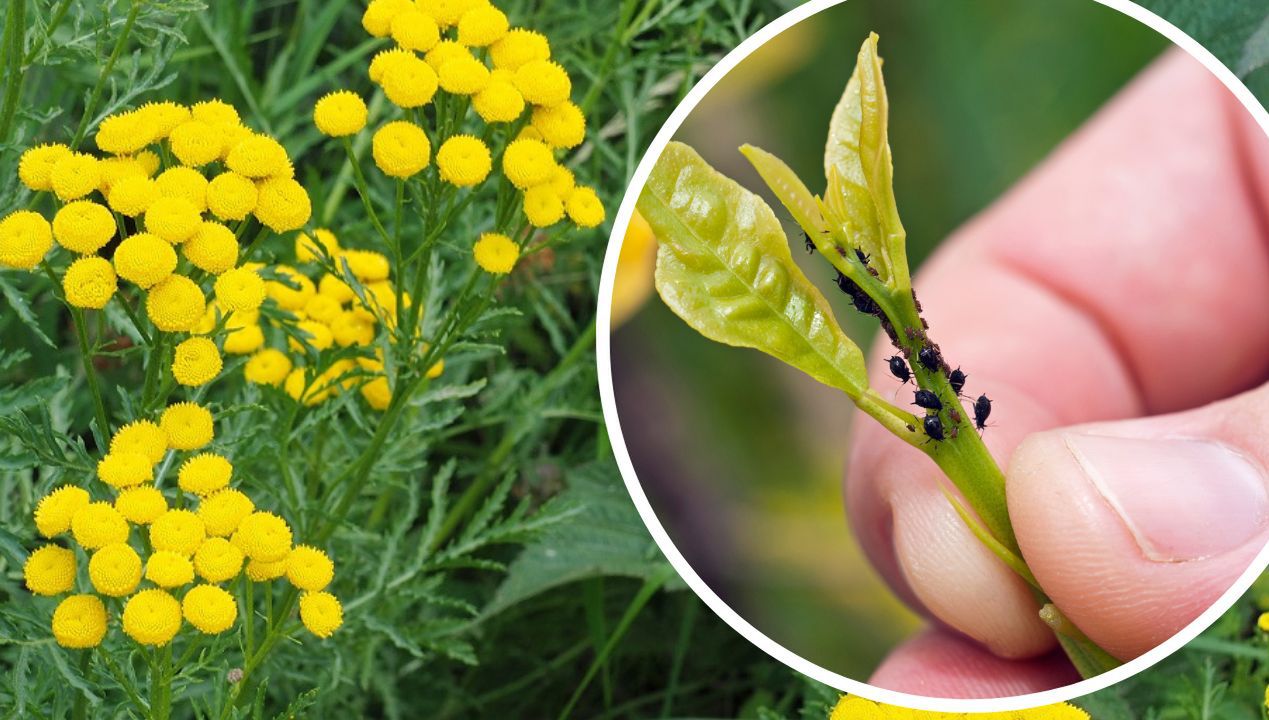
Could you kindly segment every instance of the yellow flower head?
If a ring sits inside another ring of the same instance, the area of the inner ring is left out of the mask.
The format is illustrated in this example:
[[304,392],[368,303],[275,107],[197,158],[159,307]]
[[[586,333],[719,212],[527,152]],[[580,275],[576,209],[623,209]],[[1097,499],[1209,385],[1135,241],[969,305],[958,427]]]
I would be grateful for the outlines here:
[[244,493],[232,488],[226,488],[212,494],[199,502],[198,515],[203,520],[207,534],[216,537],[228,537],[239,527],[241,521],[254,511],[254,504]]
[[334,565],[326,553],[319,549],[305,545],[298,545],[287,556],[286,574],[289,581],[297,588],[307,591],[321,591],[333,580]]
[[489,0],[424,0],[420,5],[435,18],[438,24],[443,28],[449,28],[459,23],[461,19],[471,10],[481,5],[487,4]]
[[548,183],[552,190],[562,198],[569,198],[575,187],[575,181],[573,173],[565,166],[557,164]]
[[241,312],[247,312],[257,310],[263,302],[267,294],[265,282],[258,272],[246,265],[223,273],[216,279],[214,287],[217,303],[226,309]]
[[532,116],[532,125],[541,135],[544,141],[552,147],[566,149],[575,147],[583,141],[586,127],[585,117],[577,105],[568,101],[552,106],[535,106]]
[[146,579],[163,588],[175,588],[192,582],[194,578],[194,568],[190,559],[182,554],[170,551],[155,551],[147,558],[145,574]]
[[355,297],[355,294],[350,286],[339,277],[332,274],[325,274],[320,279],[318,285],[318,290],[319,294],[330,297],[341,305],[346,304]]
[[249,579],[255,582],[263,582],[273,580],[283,576],[286,570],[286,558],[273,562],[264,562],[257,560],[252,560],[247,563],[246,568],[246,573]]
[[147,296],[146,308],[148,316],[158,329],[167,332],[181,332],[188,331],[195,327],[205,312],[206,302],[202,292],[198,285],[183,275],[170,275],[152,287]]
[[71,530],[76,542],[86,549],[93,550],[112,544],[127,542],[129,530],[126,520],[110,503],[99,501],[86,504],[74,513],[71,522]]
[[71,251],[81,255],[94,253],[102,247],[114,236],[116,229],[115,221],[109,209],[95,202],[81,200],[66,204],[55,214],[52,226],[53,236],[59,244]]
[[182,253],[194,266],[211,274],[221,274],[233,268],[238,258],[238,242],[233,232],[223,224],[211,221],[202,221],[193,237],[182,245]]
[[198,574],[209,582],[225,582],[236,576],[242,568],[244,561],[244,555],[240,549],[224,537],[211,537],[204,541],[194,555],[194,567]]
[[116,249],[113,257],[115,270],[118,276],[143,288],[149,288],[172,275],[177,263],[177,256],[171,244],[150,233],[137,233],[123,240]]
[[316,294],[316,288],[309,278],[289,266],[279,265],[272,269],[279,279],[266,281],[266,292],[281,308],[294,312],[302,310],[308,300]]
[[152,464],[156,464],[162,460],[167,451],[167,436],[157,424],[147,420],[136,420],[125,425],[117,431],[111,440],[109,449],[111,453],[137,452],[147,456]]
[[140,582],[142,571],[140,556],[126,543],[116,543],[107,545],[93,553],[89,563],[89,574],[92,585],[101,594],[112,597],[122,597],[134,591]]
[[249,359],[244,369],[244,376],[248,382],[276,386],[280,385],[292,369],[292,363],[286,354],[278,350],[270,348],[258,351]]
[[382,84],[383,77],[389,67],[417,58],[414,53],[399,47],[389,49],[378,52],[372,59],[368,67],[368,75],[371,81],[377,84]]
[[189,590],[185,595],[181,604],[183,615],[188,622],[204,634],[218,634],[232,627],[237,618],[237,608],[236,601],[230,593],[223,589],[212,585],[200,584]]
[[30,270],[38,265],[52,246],[52,231],[48,222],[38,213],[26,210],[17,210],[0,221],[0,266],[18,269]]
[[516,243],[505,235],[497,233],[483,233],[473,247],[473,253],[477,263],[484,271],[496,274],[505,274],[510,273],[519,257],[520,250]]
[[45,496],[37,505],[34,515],[34,521],[39,532],[45,537],[51,537],[65,532],[71,528],[72,519],[77,512],[89,504],[90,498],[88,492],[76,486],[64,485]]
[[23,567],[24,580],[27,587],[34,595],[52,596],[67,592],[73,588],[76,576],[76,559],[73,551],[53,544],[47,544],[31,553]]
[[490,81],[489,71],[484,64],[469,54],[452,57],[437,68],[438,84],[444,91],[457,95],[472,95],[479,92],[487,87]]
[[77,199],[86,195],[97,189],[101,181],[101,175],[99,161],[90,155],[83,153],[72,153],[61,158],[53,166],[50,178],[52,189],[59,199],[66,201]]
[[209,184],[206,178],[198,171],[188,167],[174,167],[166,170],[154,179],[161,197],[178,197],[187,200],[200,213],[207,209],[207,192]]
[[226,324],[229,334],[225,337],[223,347],[224,351],[229,354],[242,355],[254,353],[264,345],[264,338],[261,326],[254,320],[250,320],[246,317],[235,314],[229,317]]
[[363,13],[362,22],[363,28],[371,35],[377,37],[383,37],[388,36],[393,19],[400,14],[414,9],[414,4],[408,0],[373,0]]
[[400,47],[412,51],[426,52],[436,45],[440,40],[440,30],[434,19],[429,15],[416,8],[412,8],[396,15],[390,23],[390,34]]
[[295,240],[295,248],[296,261],[300,263],[309,263],[317,261],[320,257],[319,248],[323,249],[327,255],[335,255],[340,249],[338,240],[334,233],[325,228],[318,228],[313,231],[312,237],[305,233],[298,233]]
[[129,599],[124,609],[122,621],[124,632],[139,644],[150,646],[161,646],[172,640],[181,627],[181,607],[179,602],[164,590],[152,588],[140,591]]
[[419,172],[430,163],[431,146],[425,131],[413,123],[406,121],[394,121],[386,124],[373,134],[372,145],[372,156],[377,167],[388,176],[399,178],[407,178]]
[[242,220],[256,208],[258,197],[258,191],[254,182],[244,176],[231,171],[218,174],[207,186],[207,206],[216,216],[224,220]]
[[301,228],[311,217],[311,204],[308,194],[300,184],[291,178],[272,178],[258,184],[258,198],[254,214],[260,222],[275,232],[281,233]]
[[158,186],[154,180],[144,176],[129,176],[112,183],[107,197],[110,208],[123,215],[130,217],[135,217],[144,213],[159,196]]
[[328,93],[317,101],[314,110],[314,122],[320,132],[331,137],[341,137],[355,134],[365,127],[368,111],[365,102],[355,93],[346,90]]
[[339,303],[329,296],[318,294],[310,298],[303,308],[303,312],[310,320],[329,325],[337,317],[341,310]]
[[438,87],[439,81],[435,70],[422,60],[412,56],[398,59],[385,66],[382,78],[382,87],[385,94],[392,103],[403,108],[411,108],[423,106],[430,102]]
[[597,226],[605,220],[605,210],[596,193],[591,187],[578,186],[567,196],[566,209],[569,217],[578,227],[589,228]]
[[469,187],[482,183],[492,169],[492,161],[489,149],[481,140],[469,135],[457,135],[446,140],[437,151],[436,161],[441,178],[446,182],[459,187]]
[[257,179],[276,175],[288,165],[289,161],[286,151],[278,141],[265,135],[253,133],[242,137],[230,150],[226,159],[226,166],[231,170],[245,177]]
[[166,196],[162,195],[153,201],[145,212],[145,227],[148,232],[173,244],[178,244],[190,238],[198,229],[201,219],[198,208],[186,198],[177,196]]
[[537,105],[551,106],[567,101],[571,93],[571,80],[562,66],[549,60],[531,60],[515,70],[514,83],[526,100]]
[[196,450],[210,443],[213,438],[213,419],[209,410],[192,402],[182,402],[167,406],[160,419],[160,427],[167,436],[169,448],[180,450]]
[[189,108],[171,101],[147,102],[135,111],[139,115],[143,116],[153,125],[154,135],[154,141],[161,139],[168,138],[177,126],[191,119],[191,112]]
[[242,122],[239,115],[234,106],[217,99],[197,103],[192,106],[190,117],[195,120],[217,126],[237,126]]
[[329,638],[342,624],[342,606],[334,596],[326,592],[306,592],[300,598],[300,614],[302,623],[311,633],[320,638]]
[[65,144],[56,143],[52,144],[44,144],[30,148],[23,153],[19,161],[18,175],[21,182],[33,191],[47,191],[52,189],[51,180],[52,171],[57,162],[71,155],[72,151]]
[[200,167],[220,159],[224,142],[224,132],[223,128],[198,120],[190,120],[174,127],[169,138],[169,147],[180,163],[188,167]]
[[547,227],[559,221],[564,215],[564,205],[562,200],[552,189],[549,185],[539,185],[525,190],[523,204],[524,214],[531,225],[538,228]]
[[107,259],[95,256],[78,258],[67,268],[62,281],[64,293],[67,303],[77,308],[102,309],[114,294],[117,288],[117,278],[113,268]]
[[385,411],[391,402],[392,394],[391,388],[387,376],[380,376],[363,384],[359,389],[362,395],[371,408],[380,411]]
[[103,602],[94,595],[81,594],[67,597],[56,608],[52,617],[51,628],[56,642],[62,647],[74,649],[84,649],[94,647],[100,644],[107,630],[107,613]]
[[375,334],[375,323],[373,315],[364,311],[350,310],[341,312],[331,321],[330,331],[335,342],[341,347],[347,347],[355,345],[364,346],[373,342]]
[[204,337],[190,337],[176,346],[171,369],[175,380],[182,385],[193,387],[204,385],[216,377],[223,367],[221,356],[214,342]]
[[526,104],[522,95],[508,79],[493,78],[484,88],[472,97],[472,106],[485,123],[511,122],[519,118],[523,112]]
[[226,458],[214,453],[202,453],[185,460],[178,473],[178,485],[183,491],[205,497],[229,485],[233,470],[232,465]]
[[390,273],[390,264],[386,256],[375,251],[354,249],[343,250],[340,256],[340,265],[346,263],[349,271],[360,280],[365,283],[383,280],[388,278]]
[[1257,627],[1263,632],[1269,632],[1269,612],[1259,614],[1257,621]]
[[295,326],[296,335],[288,339],[288,345],[291,350],[297,352],[303,352],[305,345],[317,351],[321,351],[330,348],[334,340],[331,329],[325,324],[312,320],[299,321]]
[[108,116],[100,123],[95,137],[96,145],[101,151],[115,155],[130,155],[142,149],[153,142],[158,129],[149,115],[133,111]]
[[112,452],[105,455],[97,464],[97,472],[100,479],[107,484],[117,488],[125,488],[153,481],[153,467],[146,455],[138,452]]
[[147,170],[141,162],[131,157],[112,157],[100,161],[99,167],[101,176],[101,181],[97,189],[103,196],[108,198],[115,184],[129,178],[148,178]]
[[148,525],[165,512],[168,508],[166,500],[160,490],[149,485],[125,489],[115,498],[114,508],[129,522],[140,525]]
[[551,148],[540,140],[526,139],[518,139],[511,142],[506,148],[502,162],[503,172],[516,188],[525,189],[548,182],[553,174],[556,164]]
[[548,60],[550,56],[550,48],[546,37],[538,32],[522,28],[513,28],[491,46],[490,53],[495,69],[515,70],[530,62]]
[[271,513],[258,511],[244,517],[232,536],[232,542],[239,547],[248,558],[265,562],[274,562],[284,559],[291,550],[292,536],[290,528],[283,519]]
[[458,42],[464,45],[472,47],[482,47],[490,45],[500,40],[507,34],[509,27],[508,19],[504,13],[492,5],[487,5],[474,8],[465,13],[458,21]]
[[188,557],[192,556],[205,539],[206,535],[204,522],[196,513],[185,509],[169,509],[150,524],[149,535],[151,543],[155,550],[169,551]]

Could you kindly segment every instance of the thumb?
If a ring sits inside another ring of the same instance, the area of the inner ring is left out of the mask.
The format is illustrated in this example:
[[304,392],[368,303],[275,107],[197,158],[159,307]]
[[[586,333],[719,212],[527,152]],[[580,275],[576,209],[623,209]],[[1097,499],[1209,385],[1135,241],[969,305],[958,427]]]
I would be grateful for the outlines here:
[[1179,414],[1063,428],[1031,435],[1013,452],[1007,475],[1008,507],[1023,555],[1040,583],[1064,614],[1107,651],[1124,660],[1143,654],[1185,627],[1223,594],[1246,569],[1269,538],[1269,496],[1265,469],[1269,462],[1269,392],[1268,386],[1213,405]]

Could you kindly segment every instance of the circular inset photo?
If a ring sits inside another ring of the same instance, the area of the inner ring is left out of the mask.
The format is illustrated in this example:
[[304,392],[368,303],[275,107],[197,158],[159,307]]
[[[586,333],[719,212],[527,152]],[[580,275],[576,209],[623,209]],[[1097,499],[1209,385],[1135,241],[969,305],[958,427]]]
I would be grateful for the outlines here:
[[1072,698],[1147,668],[1197,634],[1242,592],[1265,564],[1269,525],[1269,137],[1269,117],[1231,73],[1181,32],[1128,2],[989,0],[853,0],[801,8],[771,24],[716,66],[671,118],[638,170],[620,212],[605,269],[599,347],[606,416],[631,493],[662,548],[693,587],[722,618],[779,659],[824,682],[876,700],[931,710],[1015,709]]

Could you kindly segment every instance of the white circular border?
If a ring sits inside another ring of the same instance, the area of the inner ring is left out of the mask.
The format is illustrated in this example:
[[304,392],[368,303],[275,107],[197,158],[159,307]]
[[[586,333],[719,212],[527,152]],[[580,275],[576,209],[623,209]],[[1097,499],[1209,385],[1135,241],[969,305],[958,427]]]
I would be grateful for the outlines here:
[[[724,622],[772,657],[799,672],[835,688],[879,702],[923,710],[949,712],[983,712],[1017,710],[1064,701],[1105,688],[1159,662],[1189,642],[1232,606],[1269,563],[1269,547],[1264,548],[1238,580],[1208,609],[1177,634],[1145,654],[1107,673],[1053,690],[1003,698],[971,700],[927,697],[883,689],[839,675],[795,654],[751,625],[709,588],[684,559],[661,524],[640,485],[627,450],[616,407],[612,380],[610,339],[612,294],[620,246],[638,197],[663,149],[703,97],[735,66],[769,40],[796,23],[847,0],[811,0],[767,24],[721,59],[690,91],[658,132],[632,177],[614,222],[602,270],[597,317],[597,360],[602,409],[616,459],[630,495],[657,544],[684,581]],[[1127,0],[1095,0],[1150,27],[1196,58],[1237,97],[1265,132],[1269,135],[1269,115],[1247,87],[1201,44],[1159,16]]]

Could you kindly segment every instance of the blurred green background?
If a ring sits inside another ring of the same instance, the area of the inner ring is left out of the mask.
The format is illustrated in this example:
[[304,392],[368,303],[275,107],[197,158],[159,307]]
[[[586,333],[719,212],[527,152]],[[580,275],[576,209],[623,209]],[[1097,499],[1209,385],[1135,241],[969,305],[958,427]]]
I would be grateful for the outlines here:
[[[1009,188],[1166,47],[1166,39],[1123,15],[1089,0],[853,0],[801,22],[739,64],[698,106],[678,134],[718,169],[755,191],[764,186],[735,148],[750,141],[784,158],[817,193],[823,187],[822,154],[828,118],[853,68],[856,51],[869,31],[879,32],[890,100],[896,188],[914,269],[948,233]],[[896,600],[863,558],[845,522],[840,489],[852,408],[845,398],[757,352],[732,349],[707,341],[674,317],[654,295],[613,337],[613,375],[623,432],[642,484],[676,545],[717,593],[758,629],[803,657],[850,677],[865,679],[889,650],[920,627],[921,620]],[[828,265],[799,251],[793,254],[833,303],[838,319],[860,343],[870,342],[877,325],[848,310],[843,295],[832,291]],[[791,237],[801,234],[781,210]],[[827,435],[814,428],[841,428]]]

